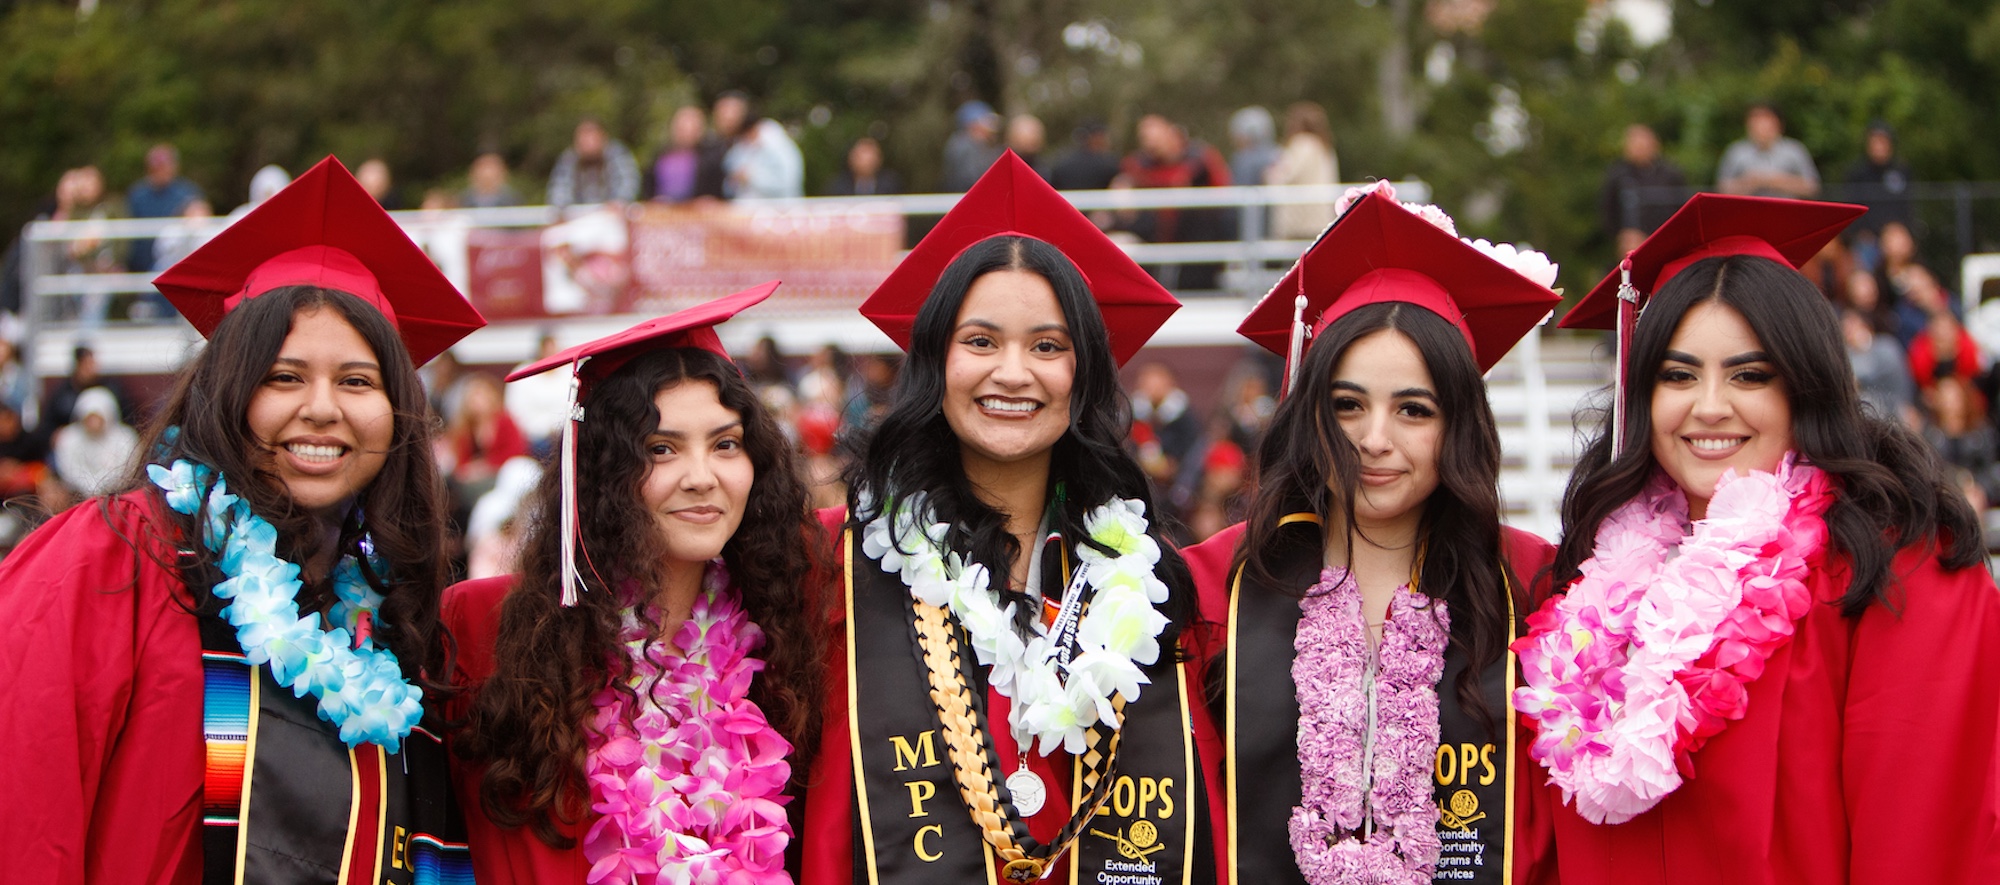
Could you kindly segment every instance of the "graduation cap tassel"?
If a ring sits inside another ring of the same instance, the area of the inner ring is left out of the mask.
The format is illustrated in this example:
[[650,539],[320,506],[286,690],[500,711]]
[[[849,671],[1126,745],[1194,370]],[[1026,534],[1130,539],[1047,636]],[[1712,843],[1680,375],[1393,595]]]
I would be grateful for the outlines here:
[[561,606],[572,607],[578,603],[582,581],[576,560],[576,550],[579,540],[576,470],[578,424],[583,420],[583,410],[579,402],[581,371],[589,356],[575,362],[566,405],[566,419],[563,425],[559,466],[561,495],[560,511],[561,551]]
[[1616,358],[1617,362],[1616,382],[1614,391],[1613,440],[1613,460],[1623,453],[1629,386],[1632,368],[1628,363],[1639,310],[1639,294],[1631,281],[1632,260],[1628,255],[1621,263],[1619,268],[1621,279],[1617,294]]
[[1281,397],[1289,393],[1296,383],[1308,330],[1302,318],[1308,303],[1307,295],[1300,294],[1295,297],[1291,332],[1287,355],[1287,372],[1284,389],[1280,393]]

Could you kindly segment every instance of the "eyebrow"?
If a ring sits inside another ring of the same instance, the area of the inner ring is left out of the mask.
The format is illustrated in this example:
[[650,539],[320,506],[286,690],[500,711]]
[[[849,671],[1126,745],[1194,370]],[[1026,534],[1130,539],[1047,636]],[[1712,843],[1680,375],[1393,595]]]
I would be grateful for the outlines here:
[[[1409,387],[1394,392],[1391,398],[1423,398],[1437,401],[1437,395],[1429,389],[1420,387]],[[1352,381],[1340,380],[1334,380],[1332,384],[1333,389],[1350,391],[1366,395],[1369,391],[1364,387]]]
[[[739,420],[718,426],[708,432],[707,438],[713,438],[721,436],[733,430],[740,430],[743,426],[743,422]],[[674,440],[681,440],[687,438],[688,434],[683,431],[666,428],[658,428],[653,431],[651,435]]]
[[[339,365],[338,371],[347,371],[357,369],[380,371],[380,367],[377,363],[365,361],[350,361]],[[307,361],[296,358],[281,356],[275,360],[276,364],[301,367],[308,367]]]
[[[1750,351],[1723,359],[1721,365],[1725,368],[1732,368],[1744,365],[1770,361],[1768,354],[1762,351]],[[1697,366],[1705,364],[1701,359],[1691,354],[1675,350],[1667,350],[1664,356],[1666,360]]]
[[[976,327],[997,332],[1005,330],[999,325],[989,320],[977,318],[969,318],[958,325],[957,329],[962,330],[968,327]],[[1039,325],[1029,329],[1028,334],[1039,334],[1049,332],[1056,332],[1068,335],[1069,330],[1066,324],[1058,322]]]

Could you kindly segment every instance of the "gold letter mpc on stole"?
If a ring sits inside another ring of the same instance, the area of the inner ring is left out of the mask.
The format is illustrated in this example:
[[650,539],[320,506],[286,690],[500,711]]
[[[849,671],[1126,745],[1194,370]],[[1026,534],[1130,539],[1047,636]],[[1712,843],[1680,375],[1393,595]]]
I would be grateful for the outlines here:
[[914,853],[926,863],[934,862],[942,858],[942,853],[927,850],[924,842],[926,835],[942,835],[942,825],[928,825],[918,830],[913,840]]
[[915,768],[931,767],[940,764],[935,751],[933,736],[936,730],[930,730],[921,733],[918,737],[917,746],[913,748],[903,736],[893,734],[890,739],[897,764],[893,770],[899,772]]
[[912,781],[905,784],[909,790],[912,806],[912,811],[907,817],[916,818],[927,816],[927,812],[923,810],[922,803],[932,798],[935,793],[935,785],[928,781]]

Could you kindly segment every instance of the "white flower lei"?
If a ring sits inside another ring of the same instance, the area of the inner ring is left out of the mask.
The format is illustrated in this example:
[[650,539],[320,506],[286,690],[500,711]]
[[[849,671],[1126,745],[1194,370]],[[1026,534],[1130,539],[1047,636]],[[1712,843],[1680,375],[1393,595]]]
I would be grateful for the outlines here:
[[[1024,751],[1036,739],[1044,756],[1059,746],[1072,755],[1084,751],[1086,730],[1099,723],[1115,728],[1119,722],[1110,696],[1115,693],[1134,703],[1148,680],[1139,667],[1159,661],[1158,637],[1170,620],[1154,607],[1168,598],[1168,588],[1153,573],[1161,555],[1158,544],[1149,534],[1143,501],[1115,498],[1087,514],[1084,527],[1091,540],[1116,553],[1113,557],[1087,543],[1075,545],[1092,596],[1075,632],[1076,653],[1063,668],[1056,660],[1059,651],[1039,617],[1032,620],[1034,634],[1023,639],[1013,628],[1014,603],[998,606],[986,567],[944,548],[950,525],[931,521],[925,496],[919,493],[885,507],[864,529],[863,550],[884,572],[899,573],[915,600],[946,608],[966,630],[980,664],[990,667],[989,683],[1012,702],[1008,727]],[[914,551],[898,548],[897,540],[918,545]]]

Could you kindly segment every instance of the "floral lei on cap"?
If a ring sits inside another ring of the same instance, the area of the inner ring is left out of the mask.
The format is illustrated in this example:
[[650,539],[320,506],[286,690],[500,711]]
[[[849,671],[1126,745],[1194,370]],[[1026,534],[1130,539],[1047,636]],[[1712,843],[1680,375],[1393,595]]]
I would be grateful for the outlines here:
[[[651,627],[639,616],[636,584],[621,588],[629,600],[623,609],[620,642],[632,665],[628,677],[597,692],[585,771],[597,819],[585,834],[581,847],[591,866],[587,883],[624,883],[791,882],[784,870],[784,852],[793,835],[783,807],[791,769],[786,759],[792,748],[747,696],[753,679],[765,664],[749,655],[764,643],[763,632],[746,616],[721,560],[710,561],[691,613],[667,643],[651,640]],[[648,605],[647,616],[658,624],[660,610]]]
[[1525,685],[1514,692],[1513,706],[1532,720],[1538,733],[1530,749],[1583,817],[1595,823],[1622,823],[1650,809],[1682,783],[1683,771],[1692,773],[1692,753],[1748,710],[1747,685],[1761,676],[1765,662],[1790,636],[1813,601],[1804,580],[1828,537],[1821,516],[1831,503],[1830,485],[1821,471],[1788,455],[1775,473],[1723,474],[1705,516],[1688,533],[1686,498],[1663,472],[1604,521],[1576,582],[1526,620],[1531,631],[1512,645],[1523,667]]
[[[392,753],[423,716],[421,689],[408,683],[392,650],[376,647],[369,634],[382,597],[367,583],[355,558],[343,557],[332,572],[337,599],[328,616],[338,626],[325,631],[318,613],[301,615],[295,598],[302,585],[299,566],[275,555],[278,531],[238,496],[228,493],[225,478],[207,466],[177,459],[171,467],[149,464],[146,472],[174,512],[202,518],[202,544],[220,556],[218,566],[225,578],[210,589],[215,597],[231,602],[219,614],[236,629],[236,639],[251,665],[269,665],[273,679],[300,697],[314,695],[319,717],[337,727],[340,739],[352,748],[374,742]],[[371,569],[378,574],[386,573],[383,564],[371,558]]]
[[1014,629],[1015,604],[997,605],[986,567],[944,547],[952,526],[932,521],[925,496],[921,492],[887,506],[864,528],[863,551],[886,572],[899,574],[915,600],[948,609],[966,631],[980,664],[990,667],[989,685],[1011,701],[1008,726],[1023,752],[1038,738],[1043,756],[1060,747],[1074,756],[1084,751],[1086,730],[1100,723],[1115,730],[1120,720],[1110,697],[1116,693],[1132,704],[1149,681],[1139,667],[1156,663],[1160,652],[1158,637],[1170,621],[1154,607],[1168,598],[1168,589],[1153,573],[1161,555],[1157,541],[1149,536],[1144,501],[1114,498],[1086,514],[1085,531],[1091,540],[1117,554],[1111,557],[1089,543],[1075,548],[1091,593],[1074,635],[1076,650],[1065,666],[1057,660],[1060,650],[1039,618],[1032,619],[1033,635],[1023,638]]
[[[1492,243],[1487,240],[1459,237],[1461,241],[1496,262],[1513,270],[1544,288],[1554,288],[1559,269],[1542,252],[1520,248],[1508,243]],[[1335,204],[1334,216],[1337,221],[1359,199],[1369,193],[1378,193],[1391,200],[1395,200],[1395,189],[1389,181],[1383,180],[1366,185],[1348,188]],[[1432,204],[1401,202],[1402,207],[1454,237],[1458,236],[1454,220],[1440,208]]]
[[[1292,672],[1300,714],[1297,739],[1302,795],[1290,818],[1290,839],[1300,871],[1312,885],[1359,883],[1429,883],[1442,850],[1431,783],[1441,728],[1436,684],[1442,675],[1449,632],[1447,610],[1404,585],[1394,593],[1377,654],[1375,735],[1371,755],[1364,743],[1368,721],[1367,666],[1369,655],[1358,585],[1347,570],[1328,568],[1300,603],[1303,615],[1295,636]],[[1369,820],[1375,827],[1365,838],[1361,831]]]

